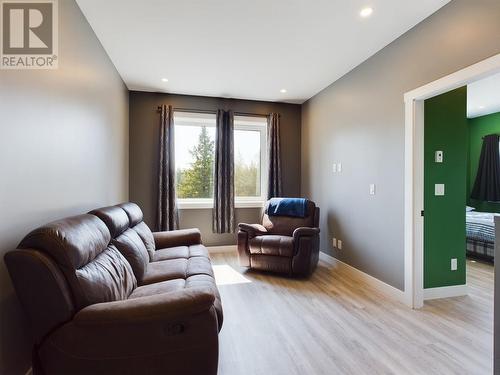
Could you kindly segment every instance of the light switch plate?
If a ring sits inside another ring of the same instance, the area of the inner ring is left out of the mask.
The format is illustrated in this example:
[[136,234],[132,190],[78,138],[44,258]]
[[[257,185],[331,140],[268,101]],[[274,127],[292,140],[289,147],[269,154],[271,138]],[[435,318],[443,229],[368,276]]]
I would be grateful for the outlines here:
[[457,269],[457,258],[452,258],[451,261],[451,269],[452,271],[456,271]]
[[342,164],[339,162],[337,165],[337,171],[340,173],[342,170]]
[[337,240],[337,247],[340,251],[342,248],[342,242],[341,240]]
[[443,184],[435,184],[435,196],[444,196],[445,194],[445,185]]
[[336,248],[337,246],[337,239],[335,238],[332,239],[332,244],[333,248]]
[[335,163],[333,163],[332,168],[332,172],[335,173],[337,172],[337,164]]
[[375,195],[376,191],[375,184],[370,184],[369,187],[369,191],[370,195]]

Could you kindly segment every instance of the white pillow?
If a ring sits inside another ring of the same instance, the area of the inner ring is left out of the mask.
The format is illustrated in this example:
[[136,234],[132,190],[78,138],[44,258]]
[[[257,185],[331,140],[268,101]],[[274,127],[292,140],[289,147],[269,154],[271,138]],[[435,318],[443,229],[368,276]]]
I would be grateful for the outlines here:
[[470,212],[475,210],[475,208],[470,206],[466,206],[466,212]]

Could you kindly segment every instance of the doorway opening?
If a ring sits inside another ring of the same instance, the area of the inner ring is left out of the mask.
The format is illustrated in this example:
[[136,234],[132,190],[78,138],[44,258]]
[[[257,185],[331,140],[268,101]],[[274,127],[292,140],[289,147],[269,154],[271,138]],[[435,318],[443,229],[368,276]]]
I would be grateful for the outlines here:
[[[424,219],[422,215],[425,215],[424,208],[424,142],[425,110],[424,101],[450,91],[455,90],[494,75],[500,72],[500,54],[499,54],[433,82],[409,92],[405,94],[405,303],[414,308],[419,308],[423,306],[424,300]],[[464,292],[458,286],[453,292],[457,295]],[[465,279],[465,264],[463,274]]]

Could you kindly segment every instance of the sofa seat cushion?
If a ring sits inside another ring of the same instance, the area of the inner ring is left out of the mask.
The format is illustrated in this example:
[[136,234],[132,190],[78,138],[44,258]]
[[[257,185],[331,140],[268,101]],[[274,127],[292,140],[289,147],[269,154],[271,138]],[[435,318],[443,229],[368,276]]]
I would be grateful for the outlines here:
[[136,298],[145,297],[154,295],[164,293],[174,292],[179,290],[184,289],[186,283],[185,279],[179,278],[151,284],[147,285],[140,286],[135,289],[129,297],[129,299]]
[[294,250],[293,237],[288,236],[274,235],[263,235],[254,237],[249,240],[249,248],[250,254],[271,255],[275,256],[292,257],[294,254]]
[[149,263],[147,270],[140,285],[145,285],[175,279],[186,279],[189,277],[196,275],[206,275],[214,277],[212,267],[209,259],[205,257],[194,257],[190,258],[182,258],[166,260]]
[[219,331],[222,327],[223,315],[222,307],[220,295],[216,286],[215,277],[205,274],[196,274],[185,278],[181,278],[164,281],[141,286],[136,288],[129,297],[129,299],[145,297],[164,293],[168,293],[191,288],[208,288],[212,290],[215,296],[214,306],[217,312]]
[[193,245],[191,246],[179,246],[156,250],[153,257],[153,261],[158,261],[174,259],[183,258],[187,259],[188,258],[200,256],[209,258],[208,251],[205,246],[201,245]]

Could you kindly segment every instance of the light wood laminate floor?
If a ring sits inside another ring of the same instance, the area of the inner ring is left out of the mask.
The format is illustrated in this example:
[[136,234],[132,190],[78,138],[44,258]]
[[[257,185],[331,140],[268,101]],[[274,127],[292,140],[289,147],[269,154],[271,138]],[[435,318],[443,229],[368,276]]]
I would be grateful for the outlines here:
[[310,279],[298,280],[244,270],[238,266],[236,253],[211,254],[217,270],[225,317],[224,325],[220,335],[219,375],[228,375],[391,374],[492,374],[493,310],[493,266],[485,264],[468,262],[467,273],[469,288],[468,296],[429,301],[419,310],[412,310],[401,304],[390,300],[368,286],[353,279],[348,274],[321,260],[317,270]]

